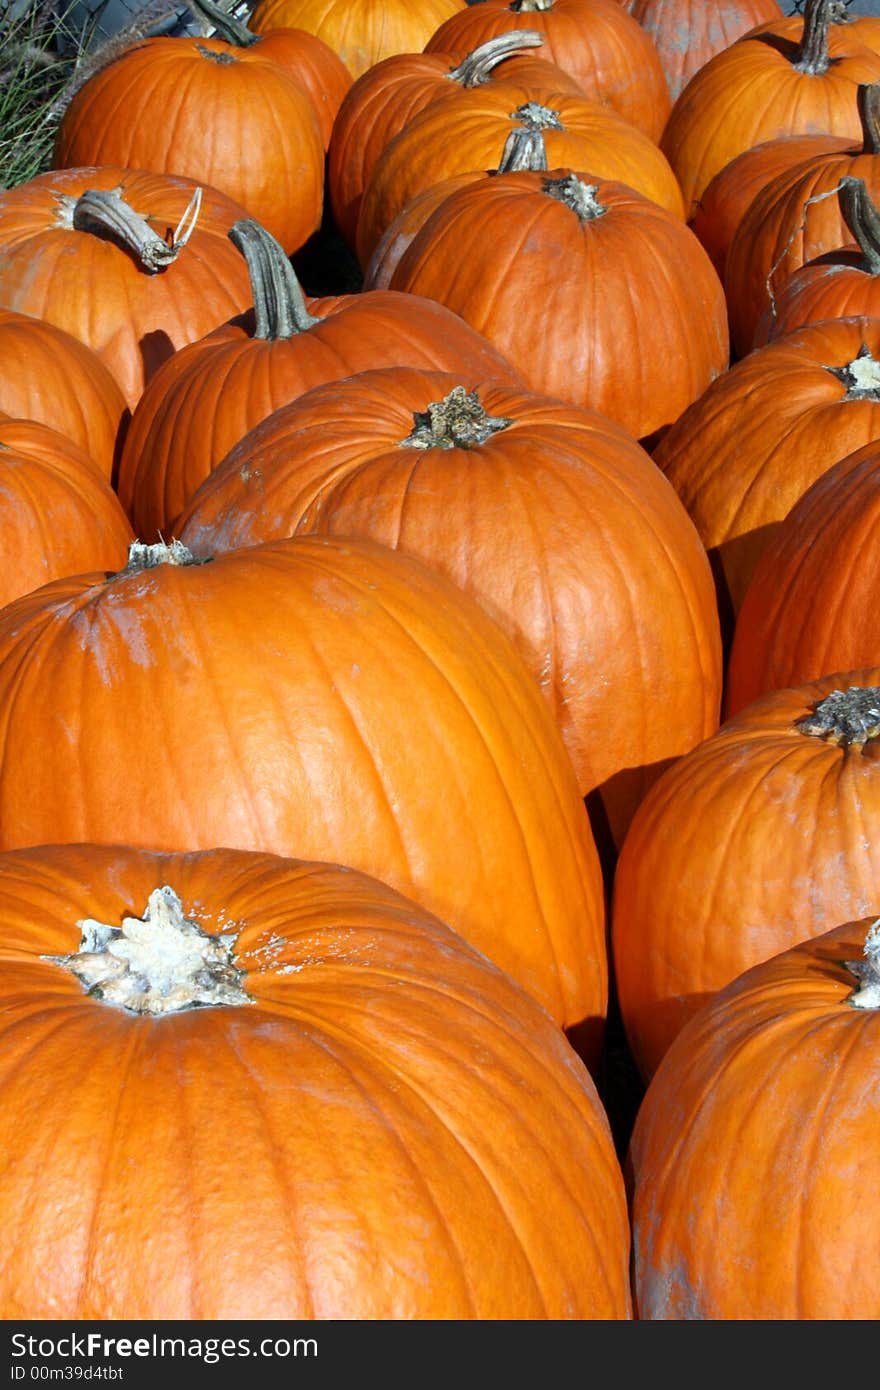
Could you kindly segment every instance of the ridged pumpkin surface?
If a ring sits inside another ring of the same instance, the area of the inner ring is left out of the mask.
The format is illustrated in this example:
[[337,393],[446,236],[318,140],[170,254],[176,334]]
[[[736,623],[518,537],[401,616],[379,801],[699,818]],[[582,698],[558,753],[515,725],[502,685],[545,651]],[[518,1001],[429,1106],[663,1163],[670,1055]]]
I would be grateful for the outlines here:
[[262,34],[274,28],[302,28],[320,37],[337,53],[355,78],[383,59],[394,54],[420,51],[436,28],[463,6],[464,0],[360,0],[259,0],[249,17],[250,27]]
[[[436,919],[376,880],[340,868],[224,849],[183,856],[78,844],[2,855],[0,1026],[0,1212],[5,1232],[0,1311],[8,1319],[624,1319],[629,1317],[629,1232],[623,1184],[604,1113],[589,1075],[551,1020],[524,993]],[[167,885],[179,896],[185,916],[211,938],[228,937],[242,1001],[150,1016],[101,1000],[58,960],[78,951],[83,919],[119,929],[125,917],[141,918],[151,894]]]
[[658,52],[672,100],[677,98],[692,76],[714,56],[758,25],[782,17],[782,11],[776,0],[627,0],[626,7],[651,38]]
[[[295,533],[367,538],[418,557],[471,594],[511,637],[542,688],[563,736],[584,796],[599,787],[618,844],[635,807],[661,766],[715,730],[720,692],[720,644],[712,578],[704,551],[678,498],[642,449],[622,430],[602,416],[529,393],[489,385],[467,394],[456,376],[401,369],[365,373],[308,393],[247,436],[195,496],[181,519],[179,537],[195,554],[214,553]],[[408,447],[421,421],[424,447]],[[432,413],[436,423],[433,435],[425,420]]]
[[880,1177],[880,1067],[880,1014],[877,1007],[855,1007],[849,1000],[860,984],[849,963],[863,964],[868,919],[839,926],[751,970],[714,999],[674,1042],[641,1105],[628,1155],[633,1195],[634,1285],[638,1316],[644,1320],[876,1320],[880,1315],[880,1284],[876,1254],[880,1241],[880,1208],[875,1198]]
[[880,743],[873,735],[859,745],[833,742],[830,736],[804,732],[796,723],[835,690],[879,685],[880,669],[827,675],[812,684],[768,693],[664,772],[637,810],[618,862],[614,888],[613,955],[622,1017],[633,1054],[644,1078],[651,1077],[676,1035],[706,1001],[750,966],[844,921],[872,911],[880,895],[880,846],[870,830],[880,812]]
[[587,816],[565,749],[540,692],[508,639],[470,598],[414,560],[375,545],[305,537],[226,553],[205,564],[162,563],[113,576],[91,575],[56,583],[0,612],[0,842],[3,848],[88,841],[184,851],[224,845],[339,862],[372,874],[420,902],[507,969],[566,1025],[588,1021],[596,1043],[606,1008],[607,978],[601,875]]

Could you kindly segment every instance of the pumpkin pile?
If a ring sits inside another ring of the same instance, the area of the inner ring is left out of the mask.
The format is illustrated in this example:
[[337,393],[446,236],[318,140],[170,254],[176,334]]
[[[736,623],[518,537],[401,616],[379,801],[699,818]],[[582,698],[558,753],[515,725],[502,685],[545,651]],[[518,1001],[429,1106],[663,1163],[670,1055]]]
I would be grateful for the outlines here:
[[252,7],[193,0],[201,35],[139,39],[94,68],[62,113],[51,167],[0,193],[0,1195],[7,1256],[0,1269],[0,1317],[75,1319],[878,1319],[876,1184],[880,1176],[880,629],[874,555],[880,447],[880,25],[831,0],[786,15],[775,0],[260,0]]

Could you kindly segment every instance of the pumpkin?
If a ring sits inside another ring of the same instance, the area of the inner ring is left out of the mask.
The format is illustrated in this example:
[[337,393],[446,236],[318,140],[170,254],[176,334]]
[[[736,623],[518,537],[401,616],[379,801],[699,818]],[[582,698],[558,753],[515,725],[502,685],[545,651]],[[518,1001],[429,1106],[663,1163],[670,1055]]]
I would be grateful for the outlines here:
[[34,420],[59,431],[84,450],[109,480],[113,474],[117,455],[128,420],[128,409],[121,389],[98,355],[69,333],[38,317],[8,309],[0,309],[0,411],[11,417]]
[[697,527],[714,567],[723,628],[729,633],[762,552],[784,518],[808,487],[836,462],[880,435],[880,320],[856,317],[827,321],[792,332],[749,354],[718,379],[676,422],[653,451],[653,458],[675,487]]
[[720,696],[720,646],[712,580],[705,554],[680,502],[644,451],[621,429],[600,415],[510,387],[484,386],[468,393],[455,376],[404,369],[367,372],[308,392],[243,439],[195,496],[180,521],[179,537],[195,555],[212,554],[292,534],[362,537],[416,556],[471,594],[513,640],[543,692],[565,741],[583,795],[600,798],[615,841],[620,844],[633,810],[661,767],[715,730]]
[[683,211],[681,192],[670,166],[656,145],[617,115],[589,100],[562,92],[535,103],[529,88],[509,82],[462,90],[425,108],[386,146],[373,169],[362,196],[355,246],[361,266],[366,267],[384,231],[412,198],[423,189],[455,175],[494,167],[509,135],[516,130],[541,131],[546,144],[548,167],[580,169],[605,179],[623,182],[681,218]]
[[422,50],[432,31],[463,6],[464,0],[370,0],[258,0],[249,17],[250,26],[260,34],[278,27],[301,28],[318,36],[338,54],[354,78],[391,55]]
[[372,366],[409,365],[461,370],[469,379],[497,378],[512,383],[521,379],[500,353],[456,315],[428,299],[381,291],[305,301],[291,265],[277,242],[251,219],[242,219],[229,232],[248,263],[255,311],[233,320],[172,357],[156,375],[134,412],[120,463],[118,492],[142,540],[174,534],[178,515],[196,489],[234,444],[262,419],[313,386]]
[[729,713],[734,714],[765,691],[817,679],[822,673],[880,664],[880,626],[875,615],[879,578],[875,561],[880,523],[880,444],[874,441],[828,469],[805,493],[783,521],[757,566],[737,620],[730,656],[726,699]]
[[596,1060],[608,1000],[603,891],[597,852],[570,762],[545,701],[511,642],[472,599],[413,559],[376,545],[303,537],[229,552],[197,564],[182,546],[135,547],[126,569],[57,581],[0,611],[0,723],[5,735],[0,773],[0,848],[91,841],[186,851],[225,845],[326,860],[369,872],[422,904],[508,971],[564,1025],[578,1028],[585,1055]]
[[645,1080],[653,1076],[677,1034],[709,999],[747,969],[785,949],[868,911],[880,894],[880,845],[865,830],[880,809],[880,720],[877,716],[879,669],[825,675],[817,682],[764,694],[664,772],[640,804],[619,857],[614,885],[612,948],[620,1011],[632,1053]]
[[176,349],[199,338],[250,305],[250,285],[245,263],[227,238],[228,229],[245,211],[226,196],[182,178],[110,167],[50,171],[0,194],[0,306],[47,320],[92,348],[114,377],[130,409],[134,407],[150,377]]
[[649,1087],[636,1121],[627,1161],[633,1220],[633,1272],[637,1315],[643,1320],[876,1320],[880,1311],[880,1283],[875,1255],[880,1238],[875,1179],[880,1178],[877,1138],[880,1121],[878,928],[871,916],[848,922],[755,966],[715,997],[680,1033]]
[[243,48],[219,38],[158,36],[132,46],[86,78],[67,107],[59,125],[53,157],[55,168],[112,165],[188,177],[218,188],[268,228],[289,254],[299,249],[320,226],[323,206],[324,149],[317,111],[305,88],[282,65],[262,55],[272,39]]
[[856,102],[856,86],[880,79],[879,55],[848,36],[847,31],[828,27],[832,0],[806,0],[800,42],[767,34],[747,35],[709,60],[691,79],[674,104],[660,142],[683,190],[687,218],[693,217],[709,180],[738,154],[765,141],[786,135],[823,133],[859,139],[860,125]]
[[840,208],[839,193],[846,178],[861,178],[869,195],[880,196],[880,82],[859,88],[858,98],[863,127],[862,144],[845,150],[820,154],[772,179],[753,201],[731,241],[724,278],[732,337],[736,351],[742,355],[765,340],[775,309],[775,297],[795,271],[807,262],[849,244],[854,236]]
[[680,219],[623,184],[557,167],[547,174],[528,171],[500,174],[457,189],[433,212],[406,250],[390,279],[391,288],[435,298],[469,322],[512,361],[529,387],[605,413],[639,439],[671,425],[728,365],[727,315],[722,286],[703,248]]
[[658,53],[673,103],[692,77],[713,57],[758,25],[781,17],[782,12],[776,0],[628,0],[627,9],[651,38]]
[[[396,54],[371,68],[356,80],[337,114],[328,155],[327,188],[337,228],[349,244],[354,247],[361,200],[366,183],[385,146],[425,107],[457,89],[477,87],[491,80],[498,67],[502,80],[511,75],[508,68],[513,54],[528,54],[542,43],[541,36],[533,30],[517,30],[491,38],[459,61],[441,53]],[[531,58],[531,67],[513,80],[527,84],[538,95],[567,90],[576,96],[585,94],[557,65]]]
[[535,30],[544,37],[544,54],[575,78],[586,95],[613,110],[654,141],[659,140],[671,105],[660,57],[650,36],[615,0],[484,0],[479,4],[460,10],[437,28],[425,46],[427,52],[449,52],[459,57],[496,34],[517,27]]
[[0,607],[54,579],[99,569],[113,570],[125,564],[133,533],[117,497],[96,463],[72,440],[39,422],[0,416]]
[[285,68],[299,83],[310,97],[317,114],[324,149],[327,150],[335,117],[353,81],[351,74],[336,52],[318,36],[300,28],[281,28],[260,33],[251,30],[243,19],[210,0],[189,0],[189,7],[204,17],[210,24],[215,34],[234,48],[255,50],[258,56],[267,58]]
[[846,174],[840,181],[837,195],[842,219],[854,244],[812,258],[788,277],[759,321],[755,335],[756,343],[760,344],[798,328],[826,319],[857,316],[880,317],[880,215],[862,179]]
[[11,1319],[624,1319],[631,1316],[628,1273],[629,1231],[623,1182],[606,1118],[590,1076],[544,1010],[444,924],[379,881],[341,867],[231,849],[166,855],[122,846],[45,846],[2,855],[0,1132],[5,1156],[0,1181],[5,1257],[0,1282],[0,1313]]

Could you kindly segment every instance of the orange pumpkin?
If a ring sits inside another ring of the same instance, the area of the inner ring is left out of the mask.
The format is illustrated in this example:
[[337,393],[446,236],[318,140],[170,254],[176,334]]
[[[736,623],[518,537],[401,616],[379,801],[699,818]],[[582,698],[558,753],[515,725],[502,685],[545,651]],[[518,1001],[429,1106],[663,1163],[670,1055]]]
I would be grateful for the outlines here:
[[680,502],[644,451],[621,429],[600,415],[510,387],[484,386],[468,393],[455,376],[404,369],[366,372],[311,391],[246,436],[196,494],[180,520],[179,538],[198,556],[298,533],[367,538],[417,557],[470,593],[514,641],[554,713],[584,795],[599,796],[618,845],[635,807],[666,762],[686,751],[716,728],[720,692],[720,645],[712,579],[705,553]]
[[255,32],[264,33],[275,28],[301,28],[318,36],[338,54],[354,78],[391,55],[419,51],[437,27],[464,5],[464,0],[370,0],[258,0],[248,19]]
[[612,947],[621,1014],[634,1058],[645,1080],[653,1075],[676,1036],[710,998],[748,968],[847,919],[863,915],[880,897],[880,845],[866,830],[880,812],[880,719],[878,712],[880,669],[828,675],[811,684],[772,692],[759,699],[664,772],[638,808],[619,858],[614,885]]
[[608,999],[602,877],[586,813],[567,754],[545,701],[511,642],[473,600],[417,561],[376,545],[305,537],[237,550],[195,564],[182,547],[137,547],[125,571],[61,580],[0,610],[0,721],[6,740],[0,775],[0,848],[93,841],[162,849],[253,848],[346,864],[380,878],[432,911],[518,979],[563,1025],[581,1025],[585,1055],[595,1061]]
[[627,0],[627,9],[651,38],[658,52],[672,101],[676,100],[690,79],[713,57],[758,25],[782,17],[782,12],[776,0]]
[[606,1118],[590,1076],[545,1012],[440,921],[378,881],[339,867],[223,848],[178,856],[115,846],[44,847],[1,855],[0,1102],[0,1204],[6,1256],[0,1276],[0,1314],[10,1319],[627,1319],[631,1314],[628,1273],[629,1231],[623,1182]]
[[880,1049],[880,938],[872,916],[840,925],[748,971],[711,1001],[675,1040],[647,1092],[637,1118],[628,1157],[634,1244],[633,1274],[637,1314],[642,1320],[876,1320],[880,1311],[880,1283],[876,1253],[880,1240],[880,1216],[874,1194],[880,1174],[878,1053]]

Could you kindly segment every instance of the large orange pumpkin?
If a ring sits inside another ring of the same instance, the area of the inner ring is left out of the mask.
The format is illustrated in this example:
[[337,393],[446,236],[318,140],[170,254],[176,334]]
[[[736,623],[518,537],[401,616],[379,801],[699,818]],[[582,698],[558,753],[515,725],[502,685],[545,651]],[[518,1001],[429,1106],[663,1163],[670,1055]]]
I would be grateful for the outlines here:
[[324,149],[317,111],[305,88],[282,66],[263,55],[265,43],[242,48],[218,38],[155,37],[123,50],[119,56],[93,73],[76,92],[60,123],[53,156],[55,168],[111,165],[184,176],[209,184],[233,199],[270,230],[290,254],[299,249],[322,224]]
[[456,189],[430,216],[405,251],[392,276],[391,288],[434,298],[462,316],[512,361],[529,387],[605,413],[639,439],[649,436],[674,422],[728,366],[727,316],[722,286],[702,246],[679,218],[625,185],[557,167],[546,173],[527,171],[499,174]]
[[607,1121],[590,1077],[545,1011],[438,920],[379,882],[343,868],[226,849],[180,855],[78,844],[0,855],[3,897],[0,913],[0,1215],[4,1230],[0,1315],[13,1319],[624,1319],[629,1317],[629,1231],[623,1183]]
[[141,398],[131,420],[119,468],[118,492],[142,541],[174,534],[179,514],[197,488],[232,447],[257,423],[313,386],[373,367],[401,365],[460,371],[469,382],[490,378],[518,384],[521,378],[499,351],[453,312],[424,297],[382,290],[306,301],[287,257],[265,230],[247,218],[230,228],[230,235],[249,263],[254,311],[233,320],[177,353],[160,369]]
[[634,1297],[641,1320],[877,1320],[880,1315],[880,1210],[875,1195],[880,1177],[880,960],[880,934],[874,913],[862,920],[847,922],[748,971],[704,1008],[677,1037],[644,1097],[634,1128],[628,1161],[632,1200]]
[[752,965],[850,918],[862,915],[880,900],[880,845],[868,829],[880,813],[880,669],[839,673],[803,686],[768,693],[663,773],[638,808],[619,858],[615,877],[612,939],[616,982],[626,1034],[642,1076],[649,1078],[684,1025],[710,997]]
[[138,547],[125,571],[59,581],[0,610],[0,720],[4,741],[0,778],[0,848],[89,841],[188,851],[226,845],[338,862],[367,871],[419,901],[516,977],[562,1024],[584,1025],[585,1049],[594,1061],[608,996],[603,897],[598,857],[570,762],[545,701],[511,642],[468,596],[418,562],[378,545],[305,537],[230,552],[193,564],[182,547]]
[[760,33],[740,39],[709,60],[692,78],[674,104],[660,142],[682,186],[687,217],[694,215],[703,192],[714,175],[741,152],[778,136],[822,133],[859,138],[860,126],[856,102],[857,86],[880,79],[880,56],[850,36],[845,28],[828,30],[833,0],[806,0],[800,41]]
[[228,228],[246,214],[241,206],[217,191],[183,178],[111,167],[49,171],[0,194],[0,306],[47,320],[93,349],[116,380],[132,409],[152,375],[179,347],[198,338],[247,308],[252,299],[246,265],[227,237]]
[[626,0],[626,7],[651,38],[658,52],[672,102],[676,99],[692,77],[715,55],[762,23],[781,18],[782,10],[776,0]]
[[464,0],[258,0],[249,18],[250,27],[261,34],[276,28],[301,28],[318,36],[338,54],[354,78],[391,55],[419,51],[439,25],[464,6]]
[[454,375],[402,369],[367,372],[309,392],[241,441],[193,499],[180,521],[179,537],[197,556],[295,534],[363,537],[417,556],[471,594],[513,639],[545,695],[563,736],[584,796],[599,792],[617,844],[637,804],[661,767],[716,729],[720,691],[720,642],[712,579],[703,547],[674,492],[636,441],[601,415],[508,387],[486,385],[468,393]]

